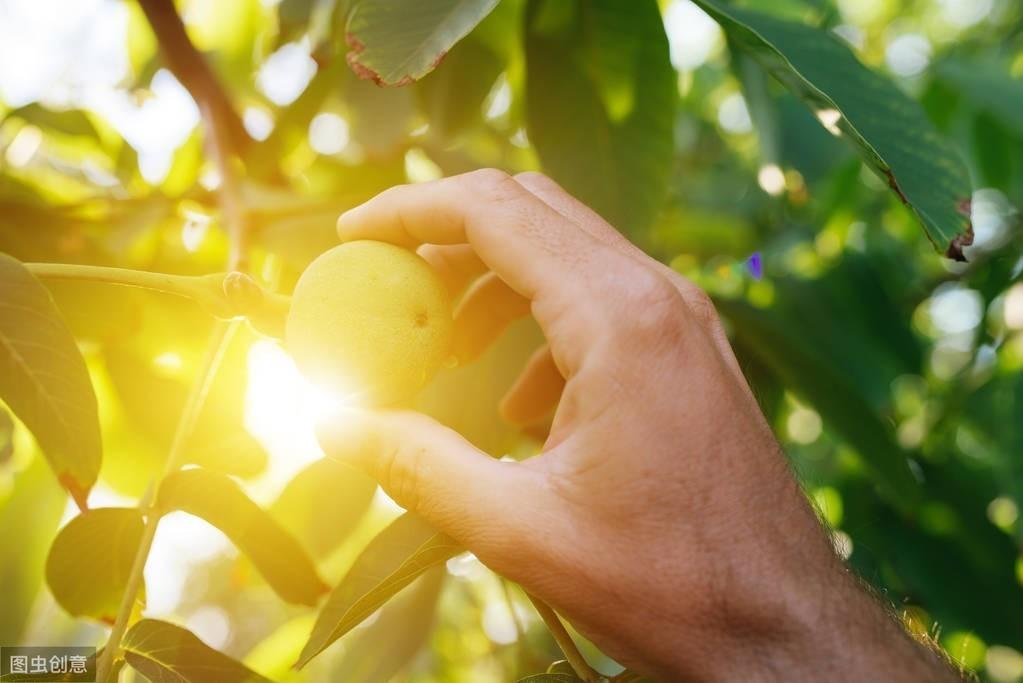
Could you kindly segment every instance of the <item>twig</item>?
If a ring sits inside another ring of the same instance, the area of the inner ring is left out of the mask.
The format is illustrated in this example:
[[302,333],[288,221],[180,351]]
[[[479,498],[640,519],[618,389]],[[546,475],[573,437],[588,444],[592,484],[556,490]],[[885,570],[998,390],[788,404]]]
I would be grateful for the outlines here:
[[590,666],[580,652],[558,616],[550,606],[527,592],[526,594],[534,606],[540,617],[544,621],[566,658],[578,677],[587,683],[601,683],[607,679]]
[[[49,280],[80,280],[98,282],[148,289],[189,298],[197,298],[197,292],[206,287],[205,282],[218,283],[223,281],[224,274],[204,276],[189,276],[110,267],[74,264],[46,263],[25,263],[26,268],[38,278]],[[214,291],[221,285],[213,284],[212,290]]]
[[191,390],[177,427],[161,475],[152,481],[138,504],[138,508],[148,512],[142,538],[136,552],[119,608],[109,639],[97,664],[97,681],[105,683],[113,662],[120,653],[121,641],[127,629],[142,581],[145,566],[156,533],[160,518],[150,507],[160,482],[179,467],[185,443],[192,433],[219,366],[238,326],[236,321],[229,322],[217,321],[214,325],[208,349],[198,376]]
[[251,139],[246,132],[238,115],[217,79],[204,58],[191,41],[172,0],[137,0],[157,38],[166,64],[200,107],[208,106],[218,122],[217,126],[232,154],[242,151],[251,143]]
[[248,271],[247,255],[251,230],[250,221],[242,200],[238,170],[233,153],[225,142],[229,139],[221,121],[211,103],[200,101],[199,108],[208,133],[206,139],[209,150],[220,176],[220,185],[217,196],[223,220],[227,227],[230,246],[228,268],[232,271]]

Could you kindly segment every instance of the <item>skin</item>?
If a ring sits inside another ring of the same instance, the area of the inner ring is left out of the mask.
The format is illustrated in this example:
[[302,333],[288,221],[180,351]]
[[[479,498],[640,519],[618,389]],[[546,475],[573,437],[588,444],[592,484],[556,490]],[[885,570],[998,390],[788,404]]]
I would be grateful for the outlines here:
[[456,351],[465,361],[474,357],[513,319],[531,312],[550,343],[535,354],[501,406],[508,420],[536,427],[557,406],[541,455],[520,463],[493,460],[453,431],[418,413],[367,412],[327,421],[319,430],[324,452],[368,470],[394,499],[458,540],[488,566],[554,607],[607,653],[631,669],[667,681],[961,681],[932,650],[909,637],[894,617],[847,572],[806,500],[743,377],[711,301],[698,287],[636,249],[608,224],[545,176],[485,170],[429,183],[392,188],[338,219],[341,240],[376,239],[418,249],[455,293],[467,289],[456,316]]

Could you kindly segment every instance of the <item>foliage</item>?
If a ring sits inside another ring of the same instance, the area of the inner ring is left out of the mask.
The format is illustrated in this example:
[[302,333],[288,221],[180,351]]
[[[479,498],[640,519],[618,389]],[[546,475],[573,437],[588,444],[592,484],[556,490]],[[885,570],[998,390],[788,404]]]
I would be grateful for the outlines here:
[[[280,1],[140,0],[110,5],[122,20],[126,71],[102,91],[138,115],[183,97],[181,135],[172,140],[173,116],[143,136],[117,110],[73,88],[9,101],[0,70],[0,518],[1,645],[95,644],[113,676],[186,681],[579,680],[588,673],[559,660],[569,634],[548,634],[524,597],[419,518],[396,510],[364,475],[319,457],[308,423],[316,401],[278,346],[291,293],[305,266],[334,244],[336,215],[391,186],[486,167],[545,171],[654,255],[713,294],[750,383],[813,502],[854,570],[897,607],[909,628],[932,638],[985,681],[1023,681],[1023,264],[1018,210],[1023,194],[1023,14],[1019,3],[648,0]],[[517,430],[499,420],[496,404],[540,339],[532,322],[513,326],[476,362],[442,370],[418,405],[496,456],[528,457],[538,450],[547,425]],[[575,636],[590,663],[617,681],[640,680]],[[152,144],[173,142],[163,169]],[[755,252],[764,274],[755,278],[743,264]],[[62,45],[72,60],[89,46]]]

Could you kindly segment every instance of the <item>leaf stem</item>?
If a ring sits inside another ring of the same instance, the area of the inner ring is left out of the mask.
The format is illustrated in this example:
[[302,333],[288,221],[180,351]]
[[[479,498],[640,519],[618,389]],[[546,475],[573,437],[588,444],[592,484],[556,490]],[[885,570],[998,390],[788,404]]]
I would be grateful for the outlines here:
[[137,506],[146,514],[146,523],[141,540],[136,552],[119,608],[109,639],[97,663],[97,682],[106,683],[112,664],[120,653],[120,644],[127,629],[142,581],[146,562],[153,543],[161,516],[151,508],[159,482],[178,468],[186,441],[192,433],[219,366],[238,326],[238,321],[227,322],[218,320],[214,326],[200,372],[188,396],[185,407],[178,422],[162,473],[152,481]]
[[527,592],[526,594],[541,618],[547,626],[566,658],[578,677],[587,683],[601,683],[607,679],[589,665],[576,646],[573,640],[558,616],[552,608],[544,602]]
[[224,275],[188,276],[110,267],[74,264],[46,263],[28,263],[24,265],[38,278],[48,280],[71,280],[99,282],[148,289],[194,299],[199,297],[199,292],[206,288],[213,279],[222,279]]

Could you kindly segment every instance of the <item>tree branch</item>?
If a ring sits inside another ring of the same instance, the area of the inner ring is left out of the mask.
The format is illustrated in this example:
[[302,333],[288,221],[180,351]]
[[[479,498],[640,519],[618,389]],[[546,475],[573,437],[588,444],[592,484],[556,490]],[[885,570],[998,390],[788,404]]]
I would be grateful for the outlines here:
[[208,107],[215,122],[210,134],[223,136],[225,140],[222,144],[229,155],[241,152],[251,143],[251,139],[246,132],[238,115],[202,54],[196,48],[186,33],[184,25],[174,6],[173,0],[137,0],[155,34],[167,66],[187,90],[200,108]]

